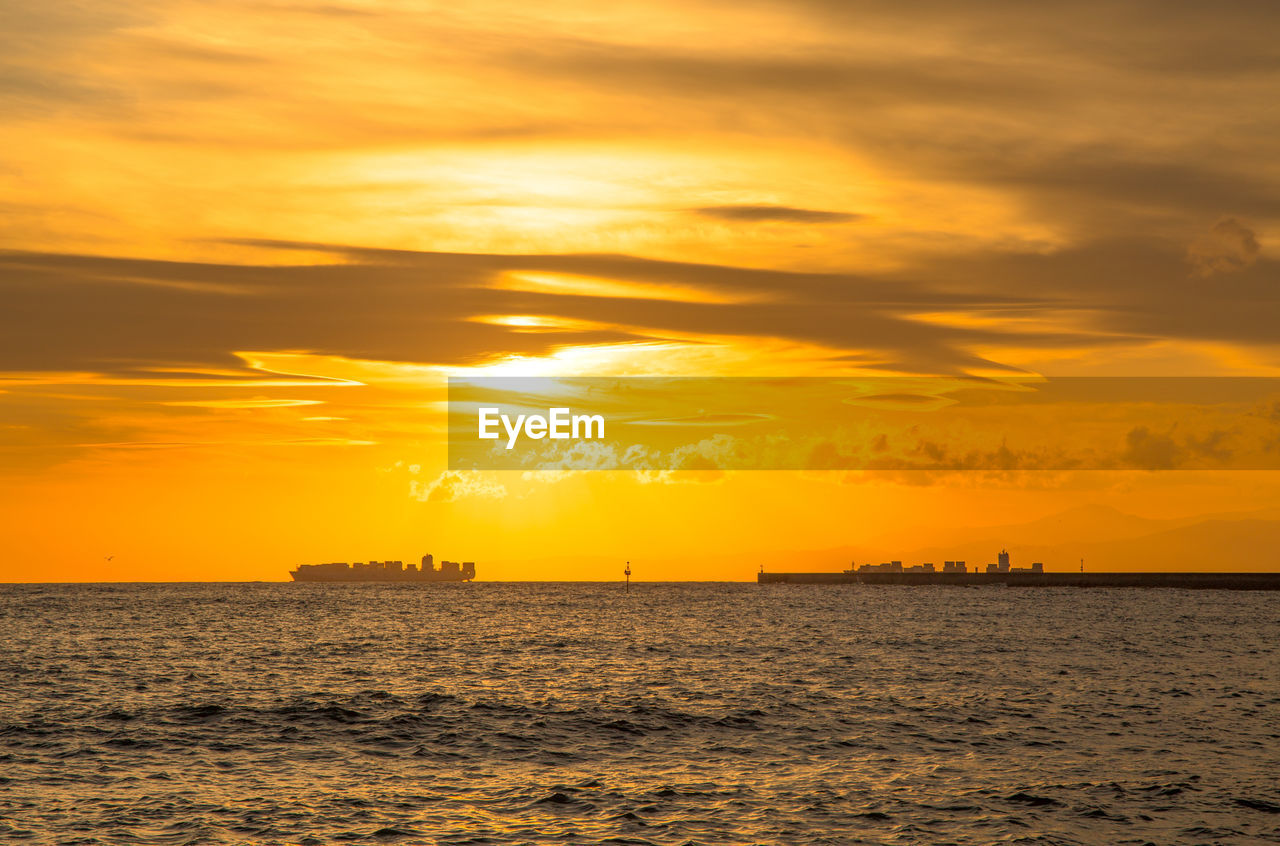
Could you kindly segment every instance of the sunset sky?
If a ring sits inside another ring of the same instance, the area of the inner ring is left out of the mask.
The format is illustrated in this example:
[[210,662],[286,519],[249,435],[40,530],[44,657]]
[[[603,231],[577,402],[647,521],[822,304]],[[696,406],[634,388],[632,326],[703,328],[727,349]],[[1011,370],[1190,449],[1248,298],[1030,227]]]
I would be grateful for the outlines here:
[[[0,46],[0,581],[283,579],[298,563],[420,557],[476,560],[481,579],[617,579],[627,559],[640,579],[750,579],[761,564],[786,570],[785,551],[944,543],[948,532],[1025,523],[1073,509],[1107,507],[1154,521],[1276,511],[1280,473],[1268,471],[862,474],[776,470],[654,478],[623,472],[448,471],[444,403],[448,376],[1280,376],[1280,157],[1280,9],[1268,2],[891,3],[887,2],[471,3],[1,2]],[[1280,430],[1280,403],[1252,418]],[[1204,569],[1251,569],[1236,561],[1204,561]]]

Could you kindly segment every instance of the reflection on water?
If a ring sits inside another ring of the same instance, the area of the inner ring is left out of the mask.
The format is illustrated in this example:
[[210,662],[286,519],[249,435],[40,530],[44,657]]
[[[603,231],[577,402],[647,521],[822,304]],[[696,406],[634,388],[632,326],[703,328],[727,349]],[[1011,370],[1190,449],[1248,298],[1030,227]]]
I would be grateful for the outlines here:
[[522,585],[274,585],[0,586],[0,840],[38,843],[823,843],[1059,843],[1280,842],[1280,609],[1268,593],[701,585]]

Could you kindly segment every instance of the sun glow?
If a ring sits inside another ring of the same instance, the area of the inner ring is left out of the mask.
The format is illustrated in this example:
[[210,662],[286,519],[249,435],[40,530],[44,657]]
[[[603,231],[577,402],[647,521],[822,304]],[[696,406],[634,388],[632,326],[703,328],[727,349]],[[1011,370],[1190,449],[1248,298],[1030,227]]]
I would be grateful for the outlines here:
[[576,319],[550,316],[524,314],[526,315],[482,315],[468,318],[474,322],[506,327],[518,332],[581,332],[613,328],[608,324]]
[[770,297],[682,285],[652,282],[627,281],[570,274],[520,271],[502,274],[493,282],[493,287],[508,290],[559,295],[631,299],[649,299],[693,303],[721,304],[766,301]]

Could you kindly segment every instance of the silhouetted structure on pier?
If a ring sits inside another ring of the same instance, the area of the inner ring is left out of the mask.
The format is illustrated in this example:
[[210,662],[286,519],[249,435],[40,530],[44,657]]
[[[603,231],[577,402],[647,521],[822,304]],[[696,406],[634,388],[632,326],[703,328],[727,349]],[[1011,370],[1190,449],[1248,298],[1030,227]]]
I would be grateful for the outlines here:
[[1009,551],[1001,550],[996,563],[988,564],[984,571],[969,572],[964,561],[946,561],[941,572],[929,563],[904,567],[902,561],[896,560],[879,564],[866,564],[836,572],[765,572],[763,566],[757,576],[758,584],[822,584],[999,586],[1022,587],[1160,587],[1201,589],[1280,590],[1280,573],[1142,572],[1096,572],[1085,574],[1082,567],[1080,572],[1045,572],[1043,562],[1035,562],[1028,568],[1011,567]]

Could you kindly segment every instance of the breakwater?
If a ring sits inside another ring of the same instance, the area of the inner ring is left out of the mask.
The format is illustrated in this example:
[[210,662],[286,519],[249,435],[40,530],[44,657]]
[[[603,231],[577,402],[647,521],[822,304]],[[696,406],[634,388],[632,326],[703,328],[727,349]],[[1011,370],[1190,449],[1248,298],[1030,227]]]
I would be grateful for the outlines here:
[[762,572],[757,574],[758,584],[847,584],[919,586],[940,585],[960,586],[1057,587],[1119,588],[1123,587],[1250,590],[1280,590],[1280,572],[1215,573],[1211,572],[1104,572],[1084,573],[1062,572],[989,572],[967,573],[919,572],[839,572]]

